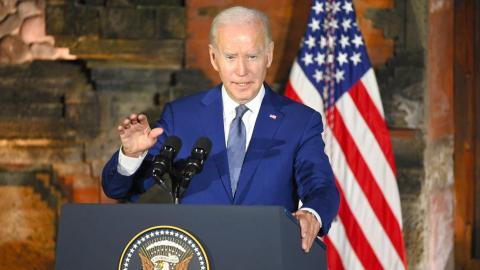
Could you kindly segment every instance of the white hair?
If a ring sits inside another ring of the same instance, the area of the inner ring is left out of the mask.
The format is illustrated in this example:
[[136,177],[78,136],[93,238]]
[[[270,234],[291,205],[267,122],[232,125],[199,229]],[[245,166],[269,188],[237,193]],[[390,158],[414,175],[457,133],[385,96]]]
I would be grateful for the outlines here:
[[269,20],[267,16],[262,12],[258,10],[244,7],[240,6],[236,6],[224,10],[219,13],[214,19],[211,24],[209,36],[210,44],[216,47],[216,41],[217,30],[218,26],[222,25],[243,24],[247,24],[251,23],[260,22],[263,27],[263,31],[265,36],[265,45],[267,45],[272,41],[272,37],[271,33]]

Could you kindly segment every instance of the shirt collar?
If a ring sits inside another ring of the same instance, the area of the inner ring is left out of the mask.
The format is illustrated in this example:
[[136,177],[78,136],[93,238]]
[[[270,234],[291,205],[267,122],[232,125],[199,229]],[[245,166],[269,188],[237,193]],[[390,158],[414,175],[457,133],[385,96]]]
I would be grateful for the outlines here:
[[[239,104],[232,99],[231,98],[226,91],[226,90],[223,84],[222,87],[222,96],[224,115],[232,113],[235,114],[235,109]],[[260,89],[258,93],[254,98],[245,104],[250,111],[257,114],[260,109],[261,104],[265,94],[265,88],[263,84],[262,84]]]

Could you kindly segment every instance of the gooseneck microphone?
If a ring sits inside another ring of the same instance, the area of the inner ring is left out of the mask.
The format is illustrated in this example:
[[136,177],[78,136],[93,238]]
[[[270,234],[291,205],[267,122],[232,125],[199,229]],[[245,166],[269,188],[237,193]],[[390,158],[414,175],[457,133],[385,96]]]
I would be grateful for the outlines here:
[[154,179],[161,188],[170,193],[171,192],[162,177],[166,173],[171,171],[172,167],[173,161],[175,157],[182,147],[182,143],[180,139],[176,136],[169,136],[165,141],[159,154],[153,158],[152,171],[152,175]]
[[200,137],[196,142],[192,149],[190,157],[186,161],[186,163],[183,172],[183,176],[185,180],[190,181],[192,177],[196,174],[201,172],[203,168],[203,162],[207,159],[211,149],[212,145],[211,140],[205,137]]
[[[203,137],[199,138],[194,145],[188,158],[176,161],[174,166],[174,160],[183,145],[179,137],[173,136],[169,136],[165,141],[160,152],[152,160],[152,175],[155,181],[160,187],[160,188],[169,193],[176,204],[178,204],[181,197],[182,197],[191,181],[194,176],[202,171],[204,163],[208,157],[212,147],[212,143],[210,139]],[[163,178],[166,173],[170,175],[171,182],[171,186],[169,187]]]
[[182,197],[188,186],[193,176],[201,172],[203,168],[203,165],[206,160],[207,159],[212,147],[212,143],[210,139],[205,137],[200,137],[196,142],[192,149],[190,157],[187,158],[182,165],[183,168],[180,173],[180,182],[175,193],[178,198]]

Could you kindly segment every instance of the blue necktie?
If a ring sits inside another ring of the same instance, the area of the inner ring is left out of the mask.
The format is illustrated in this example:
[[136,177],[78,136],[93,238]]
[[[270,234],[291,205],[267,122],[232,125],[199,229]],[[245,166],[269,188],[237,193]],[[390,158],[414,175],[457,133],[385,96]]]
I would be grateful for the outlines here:
[[236,107],[236,114],[235,118],[231,121],[227,144],[227,148],[228,160],[232,193],[234,196],[235,194],[240,174],[244,159],[246,148],[246,129],[242,119],[243,116],[248,109],[245,105],[242,104]]

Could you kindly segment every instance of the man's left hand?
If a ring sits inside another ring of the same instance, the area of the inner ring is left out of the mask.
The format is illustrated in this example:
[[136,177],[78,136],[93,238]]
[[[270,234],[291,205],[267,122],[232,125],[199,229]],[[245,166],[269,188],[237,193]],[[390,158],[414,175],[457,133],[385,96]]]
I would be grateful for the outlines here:
[[303,210],[299,210],[292,214],[296,217],[299,222],[301,230],[302,244],[302,248],[305,252],[309,252],[312,245],[320,230],[320,223],[313,214],[307,211]]

